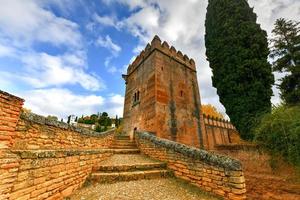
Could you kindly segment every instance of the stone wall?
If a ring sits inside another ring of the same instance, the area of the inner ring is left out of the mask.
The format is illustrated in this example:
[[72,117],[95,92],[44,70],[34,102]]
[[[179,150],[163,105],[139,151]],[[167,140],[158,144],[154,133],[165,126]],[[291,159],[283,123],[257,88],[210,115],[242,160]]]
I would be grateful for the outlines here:
[[34,114],[30,113],[21,113],[20,119],[17,125],[14,137],[14,143],[12,147],[14,149],[82,149],[91,149],[104,148],[110,145],[112,138],[114,130],[102,133],[98,133],[87,129],[71,126],[68,124],[61,122],[52,120],[48,120],[47,118]]
[[[170,47],[167,42],[162,42],[158,36],[155,36],[153,40],[146,47],[128,67],[127,74],[122,76],[126,82],[126,88],[124,110],[124,130],[126,133],[133,134],[134,130],[155,132],[157,136],[163,138],[175,141],[196,147],[204,147],[207,142],[203,141],[207,138],[203,137],[204,125],[200,108],[201,104],[195,62],[186,55],[183,55],[181,51],[177,51],[173,46]],[[136,101],[136,94],[138,94],[138,100]]]
[[21,112],[22,107],[24,100],[0,90],[0,199],[26,200],[45,199],[60,199],[71,194],[75,190],[81,186],[92,169],[101,161],[112,155],[112,151],[105,148],[111,145],[113,136],[113,132],[98,133],[91,131],[70,126],[64,123],[50,120],[34,114],[26,114]]
[[241,199],[246,199],[246,193],[245,180],[241,163],[237,160],[228,157],[215,154],[211,152],[204,151],[171,141],[159,138],[147,132],[138,132],[135,136],[136,142],[141,152],[155,159],[166,162],[169,168],[173,170],[176,177],[183,179],[198,187],[227,199],[232,199],[236,200]]
[[234,126],[227,120],[222,119],[209,116],[204,114],[203,117],[205,126],[204,137],[206,137],[206,146],[208,150],[212,150],[216,149],[216,146],[221,145],[234,144],[238,144],[243,142],[240,138],[239,134]]

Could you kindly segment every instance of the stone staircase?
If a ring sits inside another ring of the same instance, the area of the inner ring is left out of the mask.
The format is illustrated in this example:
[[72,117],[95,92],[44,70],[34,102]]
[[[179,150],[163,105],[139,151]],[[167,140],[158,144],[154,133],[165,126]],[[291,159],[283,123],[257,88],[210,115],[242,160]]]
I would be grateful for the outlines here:
[[172,175],[171,171],[167,170],[166,163],[160,162],[150,159],[150,158],[140,154],[139,150],[134,142],[130,140],[129,136],[125,135],[116,135],[112,145],[110,149],[114,149],[114,155],[109,159],[103,162],[97,168],[93,168],[93,172],[90,177],[90,180],[95,183],[112,183],[120,181],[127,181],[144,179],[148,179],[163,178],[168,177]]

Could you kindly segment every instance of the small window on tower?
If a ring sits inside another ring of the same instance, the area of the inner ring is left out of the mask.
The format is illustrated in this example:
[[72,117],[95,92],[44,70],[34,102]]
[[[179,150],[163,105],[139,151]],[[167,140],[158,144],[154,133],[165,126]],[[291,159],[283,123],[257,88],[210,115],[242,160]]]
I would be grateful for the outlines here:
[[138,90],[137,95],[137,101],[141,100],[140,99],[140,92]]
[[182,90],[180,91],[180,95],[182,98],[184,94]]

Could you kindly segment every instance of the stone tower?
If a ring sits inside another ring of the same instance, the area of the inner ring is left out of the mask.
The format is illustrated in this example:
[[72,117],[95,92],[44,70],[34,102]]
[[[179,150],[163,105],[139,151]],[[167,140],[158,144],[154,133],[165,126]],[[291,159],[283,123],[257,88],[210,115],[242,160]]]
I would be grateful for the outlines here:
[[156,136],[180,142],[189,145],[197,147],[202,147],[207,143],[203,136],[205,129],[200,108],[201,106],[200,97],[197,79],[195,63],[193,59],[189,59],[187,55],[183,55],[182,52],[176,50],[172,45],[171,49],[166,41],[162,43],[159,37],[155,36],[151,43],[147,45],[145,49],[140,53],[132,64],[128,67],[126,75],[122,75],[126,83],[126,90],[124,108],[124,131],[128,134],[133,135],[134,130],[146,131],[153,132]]

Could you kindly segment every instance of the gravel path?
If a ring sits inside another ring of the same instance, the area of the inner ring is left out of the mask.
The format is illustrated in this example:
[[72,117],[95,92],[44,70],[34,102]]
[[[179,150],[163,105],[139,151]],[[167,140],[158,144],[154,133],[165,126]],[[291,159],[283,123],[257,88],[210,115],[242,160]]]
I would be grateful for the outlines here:
[[145,163],[149,163],[158,162],[160,161],[156,161],[146,156],[139,154],[115,154],[110,158],[102,162],[101,163],[101,164],[106,165],[115,165],[129,164]]
[[219,199],[210,195],[209,195],[195,187],[177,179],[173,178],[169,178],[165,179],[161,179],[143,180],[124,182],[119,182],[111,184],[101,184],[91,185],[83,188],[75,192],[70,198],[70,200],[214,200]]

